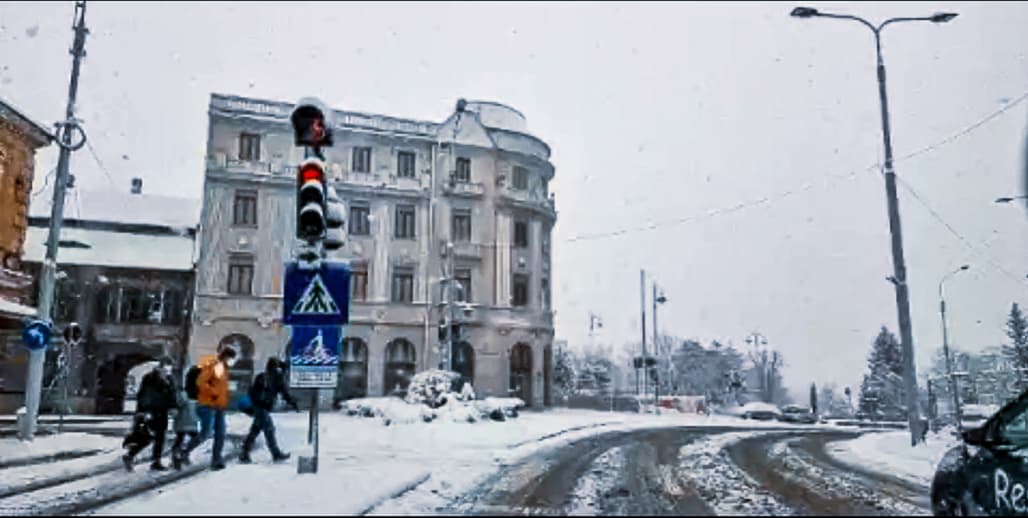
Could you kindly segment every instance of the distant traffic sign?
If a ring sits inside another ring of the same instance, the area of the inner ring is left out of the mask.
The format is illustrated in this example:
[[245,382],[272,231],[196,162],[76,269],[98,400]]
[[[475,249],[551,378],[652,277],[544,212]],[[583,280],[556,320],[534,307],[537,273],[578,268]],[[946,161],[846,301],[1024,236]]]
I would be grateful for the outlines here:
[[286,262],[283,301],[283,323],[292,326],[336,326],[348,324],[349,310],[350,272],[346,263],[322,261],[319,269],[302,269],[296,261]]
[[25,326],[22,336],[22,340],[25,347],[32,351],[38,351],[45,350],[50,343],[53,332],[53,328],[50,322],[36,319],[29,321]]
[[289,351],[290,363],[290,388],[335,388],[337,383],[338,367],[342,337],[342,328],[338,326],[293,326],[291,335]]

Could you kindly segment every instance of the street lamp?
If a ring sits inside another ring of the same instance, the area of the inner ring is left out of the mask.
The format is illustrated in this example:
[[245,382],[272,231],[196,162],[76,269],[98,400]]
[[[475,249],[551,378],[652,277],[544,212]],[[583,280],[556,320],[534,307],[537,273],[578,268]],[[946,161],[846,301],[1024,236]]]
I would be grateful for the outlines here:
[[920,17],[904,17],[887,19],[877,27],[864,19],[853,15],[825,13],[809,7],[797,7],[791,11],[791,16],[799,18],[808,18],[819,17],[845,19],[859,22],[871,30],[875,37],[878,89],[880,100],[885,161],[884,169],[888,206],[898,317],[904,364],[904,382],[908,411],[908,418],[912,446],[921,441],[919,430],[921,425],[919,417],[916,374],[913,353],[913,340],[911,324],[908,289],[902,243],[902,236],[898,204],[887,102],[885,65],[882,57],[880,33],[887,25],[898,22],[919,21],[926,21],[934,23],[946,23],[957,17],[956,13],[936,13],[930,16]]
[[950,355],[948,345],[948,334],[946,316],[946,309],[944,295],[944,284],[947,279],[958,273],[969,269],[969,265],[962,265],[961,267],[943,276],[939,283],[940,315],[941,315],[943,336],[943,349],[947,373],[950,380],[950,387],[953,394],[954,402],[954,413],[958,432],[962,432],[962,424],[960,396],[959,396],[957,379],[952,370]]
[[[667,298],[663,295],[663,289],[660,290],[660,294],[658,296],[658,287],[655,281],[652,285],[653,313],[653,341],[655,354],[658,358],[664,354],[662,345],[658,331],[658,319],[657,312],[658,304],[662,305],[667,302]],[[659,396],[660,379],[655,380],[655,405]],[[655,372],[660,373],[656,366],[654,366]],[[646,367],[648,376],[648,371],[649,367]]]
[[1018,195],[1020,196],[1004,197],[996,198],[995,203],[1008,203],[1012,202],[1016,200],[1024,199],[1028,199],[1028,195]]
[[[761,396],[766,402],[770,402],[773,398],[773,393],[769,388],[771,375],[769,376],[767,355],[769,350],[767,337],[759,333],[755,332],[746,338],[746,343],[752,345],[757,354],[752,358],[760,376],[760,384]],[[760,365],[756,365],[758,358],[760,361]]]

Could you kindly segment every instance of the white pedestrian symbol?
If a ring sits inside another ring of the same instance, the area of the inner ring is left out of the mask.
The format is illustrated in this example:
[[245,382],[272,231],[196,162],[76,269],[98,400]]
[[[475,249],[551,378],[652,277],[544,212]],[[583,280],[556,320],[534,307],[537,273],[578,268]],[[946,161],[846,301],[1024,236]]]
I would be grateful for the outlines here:
[[320,275],[315,273],[315,275],[299,300],[293,308],[293,314],[319,315],[338,314],[339,310],[338,306],[331,296]]

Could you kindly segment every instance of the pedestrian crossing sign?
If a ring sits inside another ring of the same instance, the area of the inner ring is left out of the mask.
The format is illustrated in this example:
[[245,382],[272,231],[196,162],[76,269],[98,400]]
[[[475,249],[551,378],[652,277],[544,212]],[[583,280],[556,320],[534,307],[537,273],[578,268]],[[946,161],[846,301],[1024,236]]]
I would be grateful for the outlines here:
[[285,278],[283,294],[283,324],[294,326],[338,326],[347,324],[349,315],[350,272],[346,262],[322,261],[319,269],[302,269],[296,261],[290,261],[285,264]]

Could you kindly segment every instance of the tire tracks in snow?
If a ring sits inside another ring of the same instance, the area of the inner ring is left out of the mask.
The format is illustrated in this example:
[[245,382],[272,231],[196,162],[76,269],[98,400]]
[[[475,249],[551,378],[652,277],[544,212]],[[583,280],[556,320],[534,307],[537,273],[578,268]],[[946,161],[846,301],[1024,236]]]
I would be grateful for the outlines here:
[[917,495],[906,489],[900,490],[888,480],[880,477],[870,477],[838,463],[826,461],[824,450],[826,442],[857,436],[852,432],[823,432],[800,434],[779,434],[747,438],[727,447],[727,452],[732,461],[760,485],[774,493],[784,504],[801,514],[856,516],[908,514],[919,515],[930,514]]

